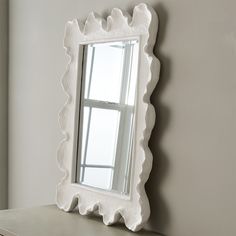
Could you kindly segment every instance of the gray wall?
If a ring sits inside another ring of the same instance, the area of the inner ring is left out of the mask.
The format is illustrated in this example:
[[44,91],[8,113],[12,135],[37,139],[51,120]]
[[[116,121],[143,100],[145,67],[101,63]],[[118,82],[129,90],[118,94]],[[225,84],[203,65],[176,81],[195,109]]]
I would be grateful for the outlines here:
[[[157,110],[157,124],[151,137],[150,146],[154,156],[154,164],[150,179],[147,185],[147,190],[151,203],[152,215],[147,227],[168,235],[179,236],[232,236],[236,234],[236,173],[235,169],[236,163],[235,149],[236,131],[236,24],[235,17],[236,1],[208,0],[204,1],[186,0],[175,1],[169,0],[147,0],[159,12],[160,22],[159,36],[155,52],[162,62],[162,68],[160,82],[151,99]],[[55,187],[60,175],[56,165],[56,150],[61,136],[57,121],[57,113],[66,99],[59,84],[60,78],[64,71],[68,59],[64,54],[62,43],[65,22],[76,17],[84,19],[92,9],[106,16],[113,7],[119,7],[130,10],[140,1],[134,0],[102,0],[98,1],[60,0],[25,0],[17,1],[11,0],[10,6],[10,103],[9,112],[10,116],[9,169],[10,173],[9,186],[9,198],[10,208],[54,203]]]
[[8,137],[7,133],[8,119],[8,81],[7,77],[8,71],[8,0],[0,0],[0,122],[0,179],[0,209],[4,209],[7,208],[7,174],[8,176],[7,169],[7,149]]

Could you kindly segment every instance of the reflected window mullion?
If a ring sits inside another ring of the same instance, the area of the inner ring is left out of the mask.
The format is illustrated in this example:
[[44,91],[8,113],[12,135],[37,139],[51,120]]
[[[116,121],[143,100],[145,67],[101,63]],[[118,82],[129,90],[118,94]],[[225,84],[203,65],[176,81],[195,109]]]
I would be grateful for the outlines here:
[[112,169],[115,167],[111,165],[103,165],[89,164],[83,164],[80,166],[84,167],[97,168]]
[[119,111],[123,109],[125,105],[123,105],[119,103],[115,103],[103,101],[90,99],[84,99],[84,106],[95,108],[106,109],[111,110],[115,110]]

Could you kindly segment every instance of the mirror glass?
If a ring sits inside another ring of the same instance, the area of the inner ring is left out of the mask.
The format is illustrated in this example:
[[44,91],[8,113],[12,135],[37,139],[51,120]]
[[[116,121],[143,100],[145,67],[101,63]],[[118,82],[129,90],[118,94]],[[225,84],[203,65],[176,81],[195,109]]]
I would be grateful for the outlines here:
[[78,104],[79,114],[79,121],[78,140],[76,156],[77,160],[75,182],[84,185],[117,192],[121,194],[129,194],[133,143],[135,116],[135,107],[137,80],[138,58],[139,44],[138,40],[126,40],[122,41],[88,44],[83,46],[83,69],[80,104]]

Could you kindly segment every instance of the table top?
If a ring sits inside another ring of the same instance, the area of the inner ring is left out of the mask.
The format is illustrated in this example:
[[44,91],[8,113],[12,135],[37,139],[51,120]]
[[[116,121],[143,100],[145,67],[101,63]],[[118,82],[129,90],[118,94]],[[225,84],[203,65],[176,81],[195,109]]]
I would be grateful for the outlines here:
[[31,208],[18,209],[6,210],[0,210],[0,235],[7,236],[13,236],[17,235],[22,236],[37,236],[41,235],[48,236],[73,236],[77,235],[86,236],[86,235],[91,236],[95,235],[98,236],[133,236],[137,235],[148,236],[157,236],[158,234],[142,230],[136,233],[134,233],[128,230],[122,225],[107,226],[102,223],[101,217],[91,216],[82,216],[77,212],[67,213],[58,209],[55,205],[48,206],[44,206]]

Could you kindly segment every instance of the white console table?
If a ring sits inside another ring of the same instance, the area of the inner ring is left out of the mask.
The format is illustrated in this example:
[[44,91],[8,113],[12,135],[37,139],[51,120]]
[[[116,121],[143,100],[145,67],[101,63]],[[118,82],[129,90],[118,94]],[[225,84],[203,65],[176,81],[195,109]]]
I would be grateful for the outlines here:
[[137,235],[148,236],[156,236],[159,234],[148,232],[143,230],[137,233],[134,233],[128,230],[122,225],[110,226],[106,226],[101,222],[101,218],[96,217],[92,216],[82,216],[77,213],[67,213],[60,210],[55,206],[41,206],[43,207],[28,208],[22,209],[4,210],[0,211],[0,235],[9,236],[16,236],[14,235],[23,236],[74,236],[78,235],[79,236],[133,236]]

